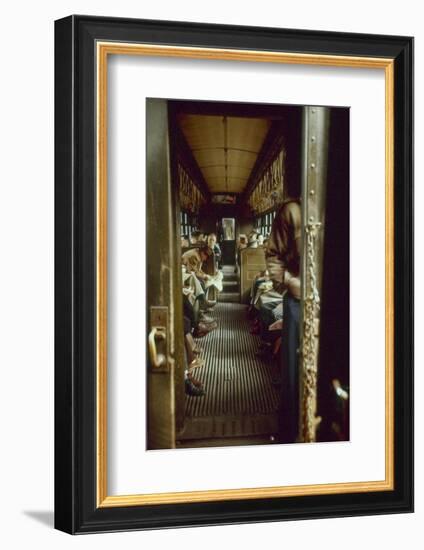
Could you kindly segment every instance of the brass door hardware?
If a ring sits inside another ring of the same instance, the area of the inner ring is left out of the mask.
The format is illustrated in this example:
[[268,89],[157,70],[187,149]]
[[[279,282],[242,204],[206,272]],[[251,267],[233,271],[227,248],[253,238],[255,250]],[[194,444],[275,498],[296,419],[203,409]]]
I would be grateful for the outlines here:
[[166,340],[166,331],[165,327],[153,327],[149,334],[149,350],[151,362],[153,367],[158,368],[166,365],[166,356],[161,353],[157,353],[156,339],[161,340]]
[[152,306],[150,309],[150,330],[148,338],[148,344],[151,368],[155,371],[162,370],[167,370],[168,366],[168,308],[160,306]]

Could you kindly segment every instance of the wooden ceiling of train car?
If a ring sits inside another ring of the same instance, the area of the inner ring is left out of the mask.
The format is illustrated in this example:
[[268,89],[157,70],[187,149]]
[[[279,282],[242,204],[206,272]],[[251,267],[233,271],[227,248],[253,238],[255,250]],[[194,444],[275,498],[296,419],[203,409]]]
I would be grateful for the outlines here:
[[178,122],[211,193],[242,193],[246,186],[250,175],[271,125],[271,120],[264,118],[246,118],[229,116],[179,114]]

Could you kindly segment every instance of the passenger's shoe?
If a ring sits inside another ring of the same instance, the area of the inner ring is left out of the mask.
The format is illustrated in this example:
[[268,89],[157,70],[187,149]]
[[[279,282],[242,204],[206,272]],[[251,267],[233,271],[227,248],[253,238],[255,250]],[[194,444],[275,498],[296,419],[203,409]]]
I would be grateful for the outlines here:
[[195,369],[204,366],[204,360],[200,358],[197,358],[190,362],[190,363],[188,367],[189,372],[190,372]]
[[210,322],[199,321],[197,329],[203,332],[205,331],[208,332],[216,329],[218,325],[217,324],[215,321]]
[[272,349],[272,344],[269,342],[262,340],[261,340],[259,344],[259,348],[257,348],[261,350],[265,349],[270,350]]
[[249,318],[247,319],[254,320],[257,314],[257,311],[253,305],[249,305],[247,312],[247,316]]
[[209,319],[199,319],[199,323],[201,323],[207,326],[217,326],[217,322],[213,319],[211,318],[207,318]]
[[201,338],[207,335],[208,333],[217,328],[217,323],[207,324],[200,322],[192,335],[196,338]]
[[194,386],[198,388],[203,389],[203,383],[199,380],[195,378],[189,372],[188,377],[188,379]]
[[255,354],[255,355],[260,358],[268,360],[273,358],[272,351],[272,347],[268,345],[262,345]]
[[212,317],[208,317],[205,313],[201,312],[199,316],[199,320],[205,323],[213,323],[215,322],[213,318]]
[[195,386],[192,381],[188,380],[190,379],[185,379],[185,393],[188,395],[197,397],[198,396],[203,396],[205,395],[205,391],[201,388]]
[[197,328],[194,332],[193,335],[196,339],[205,337],[210,331],[202,331]]
[[258,319],[256,319],[251,326],[250,331],[251,334],[260,334],[261,330],[261,328],[260,323]]

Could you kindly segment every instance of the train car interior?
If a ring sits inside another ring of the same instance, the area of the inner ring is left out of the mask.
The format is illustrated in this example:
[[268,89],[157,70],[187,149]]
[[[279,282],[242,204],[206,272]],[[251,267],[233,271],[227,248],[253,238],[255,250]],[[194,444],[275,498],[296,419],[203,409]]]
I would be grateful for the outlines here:
[[[281,399],[283,293],[275,289],[267,264],[267,252],[275,218],[282,206],[294,199],[304,209],[304,194],[302,172],[305,155],[305,115],[303,106],[291,106],[190,101],[149,100],[147,123],[148,178],[155,177],[155,192],[147,190],[148,279],[149,359],[148,390],[148,449],[267,444],[279,442]],[[336,421],[338,432],[333,438],[348,439],[347,384],[349,375],[339,367],[324,379],[325,392],[333,391],[340,413]],[[328,181],[340,177],[340,165],[328,169]],[[322,273],[324,253],[322,248],[316,259]],[[327,131],[326,140],[335,138]]]

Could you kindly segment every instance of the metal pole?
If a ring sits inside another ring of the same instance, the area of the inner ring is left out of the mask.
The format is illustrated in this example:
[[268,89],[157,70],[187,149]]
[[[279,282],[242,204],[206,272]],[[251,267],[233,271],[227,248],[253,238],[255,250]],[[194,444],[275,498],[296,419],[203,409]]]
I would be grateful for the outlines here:
[[302,165],[302,258],[301,266],[302,294],[299,367],[300,415],[299,441],[312,442],[316,440],[316,408],[319,338],[319,317],[322,274],[325,216],[326,183],[328,152],[329,107],[304,107],[303,116]]

